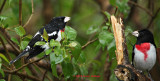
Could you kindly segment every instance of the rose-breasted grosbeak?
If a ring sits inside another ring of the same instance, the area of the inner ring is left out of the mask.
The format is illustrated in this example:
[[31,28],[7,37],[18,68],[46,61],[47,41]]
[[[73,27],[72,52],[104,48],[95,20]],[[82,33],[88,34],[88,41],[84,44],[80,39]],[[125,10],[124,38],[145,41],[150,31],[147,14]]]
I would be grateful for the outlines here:
[[27,58],[25,59],[29,59],[35,56],[48,49],[49,49],[49,47],[47,43],[45,45],[39,46],[41,45],[35,46],[35,43],[39,41],[44,41],[46,42],[42,36],[43,34],[44,29],[45,29],[48,35],[48,42],[52,39],[56,40],[57,41],[61,41],[61,32],[64,32],[66,23],[70,20],[70,17],[57,17],[53,18],[49,23],[49,24],[46,25],[37,32],[33,37],[26,48],[25,48],[23,52],[18,55],[15,59],[10,62],[11,65],[13,63],[23,56],[27,54],[29,54]]
[[132,33],[136,38],[137,36],[137,40],[133,48],[132,57],[132,62],[137,69],[143,71],[148,71],[146,72],[150,71],[155,64],[156,60],[156,46],[154,42],[154,38],[152,33],[148,30],[146,29],[144,29],[139,31],[135,31]]

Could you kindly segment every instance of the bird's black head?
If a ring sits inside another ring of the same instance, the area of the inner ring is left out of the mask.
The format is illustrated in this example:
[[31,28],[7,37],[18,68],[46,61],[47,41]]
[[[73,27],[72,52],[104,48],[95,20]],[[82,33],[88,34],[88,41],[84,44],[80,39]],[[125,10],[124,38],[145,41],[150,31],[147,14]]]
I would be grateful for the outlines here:
[[64,29],[65,25],[70,19],[70,17],[66,17],[65,15],[65,17],[63,16],[61,17],[55,17],[48,23],[53,27],[55,27],[60,29]]
[[145,29],[137,31],[135,31],[131,34],[133,35],[138,38],[137,39],[137,40],[136,44],[145,43],[143,42],[148,42],[154,44],[154,40],[153,35],[149,30]]

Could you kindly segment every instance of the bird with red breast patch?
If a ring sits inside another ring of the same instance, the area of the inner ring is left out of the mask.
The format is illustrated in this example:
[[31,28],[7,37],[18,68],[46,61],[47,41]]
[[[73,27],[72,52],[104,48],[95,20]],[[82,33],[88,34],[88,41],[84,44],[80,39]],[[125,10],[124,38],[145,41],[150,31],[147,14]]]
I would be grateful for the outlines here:
[[137,40],[134,46],[133,47],[132,58],[132,62],[135,68],[137,68],[139,70],[144,71],[148,71],[146,72],[150,71],[155,64],[156,62],[156,46],[154,42],[154,38],[152,33],[148,30],[146,29],[142,29],[144,30],[135,31],[131,34],[134,35],[137,39]]

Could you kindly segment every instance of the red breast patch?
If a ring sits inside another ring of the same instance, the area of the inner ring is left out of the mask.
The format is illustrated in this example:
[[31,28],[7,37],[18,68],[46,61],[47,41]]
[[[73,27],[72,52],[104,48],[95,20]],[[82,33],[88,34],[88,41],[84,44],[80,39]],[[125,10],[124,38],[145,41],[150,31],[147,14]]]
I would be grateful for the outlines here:
[[143,43],[139,45],[135,45],[136,48],[144,54],[144,59],[146,62],[146,60],[148,56],[147,51],[150,50],[150,43]]
[[61,32],[64,32],[65,29],[62,29]]

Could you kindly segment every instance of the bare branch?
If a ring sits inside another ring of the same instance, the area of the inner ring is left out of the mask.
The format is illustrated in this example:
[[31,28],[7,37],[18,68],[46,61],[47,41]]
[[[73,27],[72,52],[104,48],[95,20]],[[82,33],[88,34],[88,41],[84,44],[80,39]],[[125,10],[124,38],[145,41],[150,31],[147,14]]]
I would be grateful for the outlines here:
[[151,26],[154,20],[157,16],[160,10],[160,8],[158,8],[158,10],[156,12],[154,16],[153,15],[147,27],[148,30]]
[[25,28],[29,23],[31,20],[34,14],[34,5],[33,0],[31,0],[32,8],[32,13],[29,18],[27,22],[25,23],[23,27]]
[[33,64],[31,63],[37,62],[45,58],[45,56],[43,56],[43,57],[34,61],[30,62],[27,63],[23,65],[19,68],[15,70],[12,70],[11,73],[13,73],[18,71],[22,69],[30,64]]
[[19,25],[22,25],[22,0],[19,0]]
[[2,11],[6,2],[6,0],[4,0],[0,8],[0,15]]
[[26,78],[36,81],[42,81],[40,79],[33,76],[28,75],[23,73],[18,72],[14,72],[14,74],[12,71],[4,70],[2,70],[6,73],[17,75],[22,77],[26,77]]
[[130,0],[128,2],[128,3],[132,4],[138,7],[143,10],[149,15],[152,17],[153,16],[151,12],[147,9],[136,3]]
[[46,69],[42,77],[42,81],[44,81],[47,71]]
[[97,40],[99,39],[97,37],[96,39],[89,41],[84,45],[83,44],[82,49],[86,48],[88,45],[96,41]]
[[127,64],[129,63],[129,60],[126,58],[124,58],[124,54],[125,56],[127,54],[128,57],[128,51],[126,54],[125,55],[124,51],[125,50],[128,48],[123,48],[123,44],[125,43],[125,39],[123,33],[124,30],[122,29],[123,25],[121,19],[120,19],[118,23],[117,19],[113,16],[111,16],[111,19],[113,31],[115,39],[116,45],[116,51],[117,63],[120,64],[124,64],[122,63]]
[[6,29],[4,29],[0,27],[0,31],[1,35],[5,36],[4,37],[14,50],[15,50],[19,55],[20,51],[17,47],[13,42],[11,39],[11,38],[5,30]]

